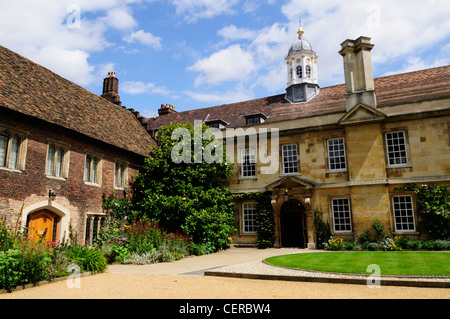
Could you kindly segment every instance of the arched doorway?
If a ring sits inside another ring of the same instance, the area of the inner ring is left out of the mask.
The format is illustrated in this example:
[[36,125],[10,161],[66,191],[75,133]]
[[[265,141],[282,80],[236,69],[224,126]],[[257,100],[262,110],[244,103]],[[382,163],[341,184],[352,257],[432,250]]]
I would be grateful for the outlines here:
[[46,242],[52,241],[56,241],[60,239],[58,237],[61,218],[56,214],[48,210],[44,209],[33,213],[28,215],[27,224],[28,234],[31,238],[36,240],[40,239],[45,235]]
[[305,248],[306,245],[305,240],[306,239],[305,232],[305,219],[304,217],[305,209],[301,202],[295,199],[291,199],[283,204],[280,215],[281,241],[281,247],[290,247]]

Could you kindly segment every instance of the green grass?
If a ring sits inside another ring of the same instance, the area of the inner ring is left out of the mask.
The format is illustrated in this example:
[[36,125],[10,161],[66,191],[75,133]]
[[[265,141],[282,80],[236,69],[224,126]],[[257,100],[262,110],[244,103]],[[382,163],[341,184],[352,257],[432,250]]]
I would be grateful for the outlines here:
[[401,251],[393,252],[373,251],[344,252],[333,252],[307,253],[286,255],[273,257],[266,259],[267,263],[274,265],[286,267],[329,272],[364,274],[370,274],[373,272],[367,272],[367,266],[374,264],[379,266],[381,270],[381,275],[435,276],[450,276],[450,252],[425,252]]

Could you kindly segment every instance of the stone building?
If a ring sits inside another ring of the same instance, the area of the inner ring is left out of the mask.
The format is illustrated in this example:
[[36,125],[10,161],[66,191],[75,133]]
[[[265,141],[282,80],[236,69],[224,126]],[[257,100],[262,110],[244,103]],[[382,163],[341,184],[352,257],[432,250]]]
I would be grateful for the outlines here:
[[113,191],[122,192],[140,167],[154,142],[132,112],[121,107],[118,92],[118,80],[112,72],[105,80],[102,98],[64,79],[50,71],[5,48],[0,46],[0,217],[6,216],[10,225],[20,221],[22,226],[28,225],[32,236],[42,235],[47,228],[46,236],[48,241],[68,239],[70,224],[76,232],[80,243],[92,241],[105,214],[102,208],[103,196],[109,196]]
[[[235,167],[228,187],[236,194],[255,192],[271,192],[275,223],[275,247],[316,247],[317,235],[313,225],[315,211],[322,211],[324,219],[329,222],[333,235],[349,240],[371,228],[371,222],[377,219],[384,224],[386,232],[416,238],[425,237],[418,225],[417,201],[413,194],[395,190],[406,183],[450,183],[450,66],[373,79],[370,38],[364,37],[343,42],[339,53],[343,58],[345,84],[320,88],[317,70],[320,64],[316,54],[300,28],[298,38],[291,47],[286,58],[287,70],[286,93],[249,101],[177,113],[172,105],[162,105],[157,118],[141,118],[141,122],[152,135],[156,134],[159,127],[174,122],[183,123],[201,121],[224,132],[239,128],[247,139],[244,144],[234,143]],[[235,208],[235,226],[238,230],[234,237],[234,242],[243,245],[254,245],[258,239],[255,216],[256,208],[253,201],[237,201]],[[267,143],[261,145],[262,132],[269,132]],[[271,160],[266,162],[265,155],[270,155]],[[275,135],[278,140],[272,144]]]

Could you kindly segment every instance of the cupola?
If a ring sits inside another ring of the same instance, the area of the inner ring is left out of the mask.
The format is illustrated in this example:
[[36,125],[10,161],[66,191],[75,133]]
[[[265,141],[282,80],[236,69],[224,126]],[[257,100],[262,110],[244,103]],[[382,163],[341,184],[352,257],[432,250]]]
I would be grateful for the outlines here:
[[305,102],[311,99],[318,94],[319,90],[317,71],[317,63],[318,57],[311,44],[304,37],[304,32],[301,25],[297,33],[298,33],[298,38],[290,47],[287,57],[285,58],[287,66],[287,81],[286,94],[285,98],[292,103],[296,103]]

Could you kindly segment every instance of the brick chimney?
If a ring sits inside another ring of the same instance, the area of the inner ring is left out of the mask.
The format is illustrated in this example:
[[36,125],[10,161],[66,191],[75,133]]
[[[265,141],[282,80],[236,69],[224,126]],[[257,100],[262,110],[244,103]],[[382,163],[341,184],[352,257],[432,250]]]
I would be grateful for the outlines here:
[[375,108],[377,107],[372,65],[371,52],[374,46],[374,45],[370,43],[370,38],[362,36],[355,40],[346,40],[341,45],[342,49],[338,52],[343,56],[344,64],[346,90],[346,97],[347,111],[351,110],[357,104],[362,103],[368,106]]
[[158,115],[160,116],[165,115],[172,113],[176,113],[175,108],[173,105],[167,104],[166,105],[162,104],[161,103],[161,107],[158,111]]
[[116,75],[115,72],[108,72],[108,76],[104,79],[103,86],[103,92],[101,96],[102,97],[111,102],[117,105],[121,106],[121,104],[120,97],[118,93],[119,89],[119,81],[117,77],[116,79]]

